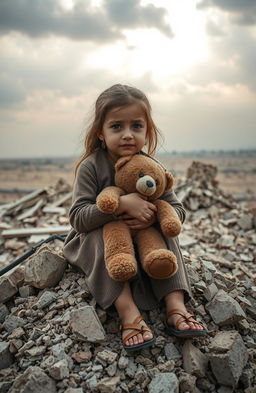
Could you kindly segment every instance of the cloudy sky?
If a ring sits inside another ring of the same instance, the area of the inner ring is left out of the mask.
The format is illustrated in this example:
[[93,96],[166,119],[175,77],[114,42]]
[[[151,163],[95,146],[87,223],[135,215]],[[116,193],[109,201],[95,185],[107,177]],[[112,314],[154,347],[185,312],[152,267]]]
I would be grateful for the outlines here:
[[163,148],[168,151],[181,151],[195,149],[243,149],[256,147],[256,0],[51,0],[50,0],[0,0],[0,158],[17,157],[76,156],[81,153],[83,134],[96,97],[106,88],[116,83],[123,83],[139,87],[149,96],[153,109],[153,116],[165,139]]

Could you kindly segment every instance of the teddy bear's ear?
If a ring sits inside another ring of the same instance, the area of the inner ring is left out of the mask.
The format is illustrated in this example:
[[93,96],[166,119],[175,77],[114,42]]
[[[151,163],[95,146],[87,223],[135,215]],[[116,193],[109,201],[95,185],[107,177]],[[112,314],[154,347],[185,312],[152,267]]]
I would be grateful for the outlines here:
[[119,159],[118,160],[115,165],[115,170],[117,171],[122,167],[128,162],[130,161],[133,156],[132,155],[130,156],[126,156]]
[[166,171],[165,173],[166,179],[166,186],[165,191],[167,191],[171,189],[174,183],[174,179],[171,173]]

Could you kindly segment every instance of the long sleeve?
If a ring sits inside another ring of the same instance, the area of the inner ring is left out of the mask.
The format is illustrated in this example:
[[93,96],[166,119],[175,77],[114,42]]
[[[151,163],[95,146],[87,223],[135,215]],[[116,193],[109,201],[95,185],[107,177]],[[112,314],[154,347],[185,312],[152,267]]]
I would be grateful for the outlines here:
[[102,187],[98,183],[96,167],[89,162],[84,161],[79,167],[74,187],[73,196],[73,200],[69,215],[70,223],[77,233],[84,233],[89,232],[109,222],[117,219],[115,216],[103,213],[99,211],[95,203],[97,195]]
[[168,191],[170,192],[166,192],[160,199],[164,200],[170,204],[176,211],[182,223],[185,221],[186,216],[186,212],[182,204],[178,199],[174,191]]

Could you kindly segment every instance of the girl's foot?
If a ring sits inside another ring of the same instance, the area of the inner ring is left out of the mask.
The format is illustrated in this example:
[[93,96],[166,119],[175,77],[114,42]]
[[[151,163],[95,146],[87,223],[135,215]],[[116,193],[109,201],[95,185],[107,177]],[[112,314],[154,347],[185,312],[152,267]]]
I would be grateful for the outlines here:
[[[143,319],[141,319],[139,314],[137,312],[137,315],[130,316],[126,316],[128,317],[122,319],[122,327],[128,326],[132,326],[133,325],[138,327],[136,328],[141,329],[141,333],[139,330],[137,330],[138,332],[136,335],[136,330],[137,329],[128,328],[122,329],[122,339],[124,346],[131,347],[135,345],[141,344],[144,342],[149,341],[153,339],[153,335],[151,331],[149,331],[145,330],[143,333],[143,327],[149,329],[147,325]],[[133,333],[135,333],[130,339],[129,335]],[[128,337],[128,339],[125,340],[125,337]]]
[[166,330],[168,334],[174,335],[178,337],[188,337],[201,336],[206,335],[206,332],[201,324],[194,319],[192,314],[189,313],[186,308],[184,302],[184,292],[181,290],[177,291],[170,292],[165,298],[166,306]]
[[169,313],[173,314],[169,316],[166,321],[168,326],[172,326],[181,331],[190,330],[204,330],[203,326],[192,317],[190,315],[189,320],[184,318],[180,319],[182,314],[186,317],[189,313],[186,309],[185,307],[178,309],[179,314],[177,313],[171,313],[172,310],[167,310],[167,317]]

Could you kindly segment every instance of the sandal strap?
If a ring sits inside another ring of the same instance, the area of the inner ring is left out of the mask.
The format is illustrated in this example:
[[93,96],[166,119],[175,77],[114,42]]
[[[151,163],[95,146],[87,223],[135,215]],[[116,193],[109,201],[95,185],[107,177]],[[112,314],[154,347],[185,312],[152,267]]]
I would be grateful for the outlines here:
[[121,331],[125,330],[132,329],[133,331],[129,333],[122,339],[123,343],[124,343],[131,338],[139,334],[139,333],[144,334],[142,333],[148,332],[152,333],[152,331],[149,327],[142,325],[143,326],[139,326],[139,323],[143,320],[144,322],[144,320],[143,316],[139,315],[139,316],[135,318],[135,319],[131,324],[121,325],[120,324],[120,329]]
[[187,312],[186,314],[182,311],[178,309],[172,309],[174,310],[170,310],[167,314],[166,320],[166,324],[169,318],[169,317],[175,314],[181,315],[180,316],[180,318],[176,321],[175,326],[176,329],[178,329],[181,323],[186,322],[186,323],[191,322],[191,319],[194,319],[194,314],[192,313]]

